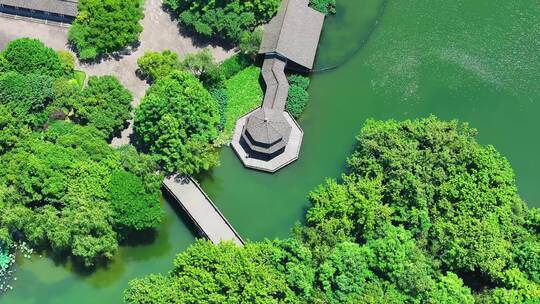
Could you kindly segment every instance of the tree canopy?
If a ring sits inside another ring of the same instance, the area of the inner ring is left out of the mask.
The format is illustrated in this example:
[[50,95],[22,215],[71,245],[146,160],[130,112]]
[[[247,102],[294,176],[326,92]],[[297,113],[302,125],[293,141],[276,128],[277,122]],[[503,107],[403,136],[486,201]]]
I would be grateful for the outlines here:
[[5,69],[4,72],[13,71],[22,74],[38,74],[55,78],[63,75],[63,69],[62,64],[58,55],[54,50],[46,46],[40,41],[36,39],[22,38],[10,42],[2,53],[2,57],[5,59],[5,63],[0,63],[0,70]]
[[240,38],[239,44],[239,48],[243,55],[248,56],[251,60],[255,60],[256,56],[258,55],[263,36],[263,28],[259,26],[251,32],[249,31],[244,31]]
[[212,145],[218,134],[217,128],[219,120],[218,105],[196,77],[184,71],[174,71],[169,76],[157,80],[148,90],[140,105],[136,110],[134,124],[134,129],[138,143],[144,149],[155,155],[166,172],[179,172],[189,174],[197,173],[202,170],[206,170],[218,163],[217,153]]
[[[140,186],[145,178],[132,171],[126,183],[131,183],[138,187],[129,189],[139,195],[136,200],[126,201],[124,193],[118,190],[119,184],[114,172],[120,169],[130,171],[129,167],[120,162],[119,152],[109,147],[103,139],[103,133],[92,127],[83,127],[60,120],[49,125],[47,131],[34,133],[18,143],[13,149],[0,157],[0,188],[5,187],[10,194],[8,199],[2,198],[5,210],[0,216],[0,227],[9,231],[11,235],[22,235],[34,247],[50,246],[54,252],[69,252],[88,266],[92,265],[97,261],[111,258],[118,245],[118,240],[126,230],[114,230],[119,224],[138,231],[142,227],[155,227],[160,220],[157,216],[152,217],[154,223],[147,219],[147,212],[159,209],[159,202],[155,191],[142,190]],[[134,204],[139,208],[132,209],[130,214],[125,214],[126,206]]]
[[34,128],[41,127],[48,119],[45,109],[53,102],[53,84],[54,80],[50,76],[38,74],[23,75],[16,72],[10,72],[0,75],[0,104],[5,106],[5,110],[22,123],[30,126]]
[[152,82],[160,78],[164,77],[168,75],[175,70],[180,69],[180,61],[177,53],[168,50],[161,52],[146,52],[142,57],[138,58],[137,62],[142,75],[147,78]]
[[68,40],[75,48],[80,58],[84,60],[92,60],[102,55],[121,50],[138,40],[139,35],[143,29],[139,22],[144,17],[143,10],[143,1],[139,0],[81,0],[78,4],[78,15],[69,30]]
[[415,235],[419,243],[425,244],[431,255],[439,257],[443,266],[452,271],[479,271],[488,278],[495,279],[512,261],[511,247],[516,238],[525,234],[523,223],[528,209],[517,193],[513,171],[508,161],[491,146],[481,146],[475,140],[476,131],[467,125],[456,122],[442,122],[432,117],[423,120],[399,122],[391,121],[384,123],[369,121],[358,137],[358,147],[348,161],[352,172],[362,178],[379,178],[381,183],[381,202],[394,210],[393,222],[404,226]]
[[151,231],[161,224],[162,212],[159,198],[162,176],[157,174],[158,166],[153,157],[138,153],[132,145],[116,149],[108,145],[106,139],[119,129],[130,116],[132,96],[113,76],[91,77],[83,90],[75,78],[73,55],[66,52],[55,52],[36,40],[20,39],[9,43],[1,58],[20,55],[20,59],[12,60],[1,59],[0,88],[0,247],[21,240],[38,249],[50,249],[57,254],[69,254],[88,267],[111,258],[119,244],[132,234]]
[[114,76],[91,76],[88,81],[88,84],[83,91],[80,97],[75,99],[73,104],[74,118],[76,122],[84,125],[89,124],[104,132],[108,138],[122,129],[127,120],[131,118],[131,103],[133,99],[132,95]]
[[[303,303],[300,296],[292,289],[303,282],[293,282],[298,278],[313,280],[313,273],[304,273],[305,269],[300,266],[303,256],[296,256],[294,252],[289,253],[278,244],[266,243],[247,244],[245,248],[241,248],[231,243],[223,243],[217,246],[208,241],[198,241],[184,252],[178,255],[174,262],[174,267],[168,276],[152,275],[140,280],[130,281],[130,287],[125,294],[126,301],[130,303],[183,303],[187,304],[206,303],[210,304],[227,303],[233,304],[246,303]],[[291,266],[290,272],[284,271],[286,266]]]
[[169,6],[172,10],[179,15],[179,22],[185,26],[192,29],[201,35],[207,37],[218,37],[228,41],[236,43],[240,41],[242,34],[246,31],[251,32],[259,25],[267,23],[276,13],[280,5],[281,0],[256,0],[242,1],[238,0],[228,1],[214,1],[208,0],[198,1],[195,6],[191,0],[165,0],[165,4]]

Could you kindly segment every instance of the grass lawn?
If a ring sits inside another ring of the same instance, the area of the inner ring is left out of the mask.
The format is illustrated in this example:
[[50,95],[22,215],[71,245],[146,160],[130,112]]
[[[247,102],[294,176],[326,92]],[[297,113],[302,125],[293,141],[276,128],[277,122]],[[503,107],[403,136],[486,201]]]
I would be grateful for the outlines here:
[[74,78],[77,82],[77,83],[82,91],[83,87],[84,89],[84,85],[86,77],[86,73],[82,71],[78,70],[75,70],[74,73]]
[[263,91],[259,83],[260,72],[260,68],[254,66],[250,66],[236,74],[225,82],[225,87],[228,99],[225,115],[226,119],[225,126],[220,138],[222,142],[229,142],[232,136],[237,119],[245,114],[261,105],[263,96]]

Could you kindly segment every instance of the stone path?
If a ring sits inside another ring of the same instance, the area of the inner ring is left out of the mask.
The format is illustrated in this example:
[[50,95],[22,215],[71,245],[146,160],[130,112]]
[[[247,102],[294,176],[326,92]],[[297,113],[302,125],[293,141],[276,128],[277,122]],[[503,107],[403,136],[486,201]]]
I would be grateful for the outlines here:
[[[136,50],[129,54],[116,58],[108,59],[98,63],[90,64],[77,63],[77,68],[86,72],[88,76],[115,75],[123,85],[133,93],[134,97],[133,107],[137,107],[148,86],[146,82],[139,79],[135,73],[137,69],[137,59],[147,51],[161,51],[168,49],[176,52],[182,57],[189,53],[196,52],[206,47],[211,49],[215,59],[219,62],[233,55],[234,50],[226,50],[218,46],[202,45],[198,42],[181,34],[176,21],[171,19],[169,14],[162,9],[162,0],[145,0],[145,16],[141,23],[144,29],[140,36],[140,44]],[[50,47],[56,49],[68,49],[67,40],[67,28],[60,27],[0,17],[0,49],[4,48],[9,41],[23,37],[38,38]],[[121,137],[113,139],[112,145],[117,146],[129,143],[129,137],[132,132],[131,125],[122,132]]]

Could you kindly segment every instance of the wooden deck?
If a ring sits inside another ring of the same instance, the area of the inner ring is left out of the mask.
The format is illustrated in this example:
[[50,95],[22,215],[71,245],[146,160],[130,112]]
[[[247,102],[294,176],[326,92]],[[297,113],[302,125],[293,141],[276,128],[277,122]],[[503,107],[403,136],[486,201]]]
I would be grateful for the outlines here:
[[163,186],[188,215],[202,235],[214,243],[218,244],[223,241],[232,241],[239,246],[243,246],[244,242],[240,236],[210,199],[204,192],[197,182],[190,177],[171,176],[164,179]]

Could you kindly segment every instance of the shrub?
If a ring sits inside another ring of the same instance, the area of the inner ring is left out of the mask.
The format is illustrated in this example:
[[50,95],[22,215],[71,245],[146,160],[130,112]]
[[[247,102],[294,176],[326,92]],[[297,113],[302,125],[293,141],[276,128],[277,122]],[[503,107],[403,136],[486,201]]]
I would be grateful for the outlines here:
[[310,6],[316,10],[320,11],[320,12],[328,15],[329,14],[335,14],[336,12],[336,0],[310,0]]
[[86,78],[86,73],[83,71],[79,70],[75,70],[74,73],[73,79],[75,80],[80,90],[83,90]]
[[63,73],[62,63],[57,53],[52,49],[47,47],[40,41],[36,39],[22,38],[11,41],[8,45],[3,53],[3,57],[8,61],[8,70],[17,72],[21,74],[39,74],[54,77],[60,77]]
[[73,75],[75,66],[75,58],[71,52],[63,50],[59,50],[61,51],[57,51],[58,56],[60,60],[61,67],[63,72],[63,75],[69,77]]
[[169,173],[176,172],[188,174],[193,174],[210,168],[218,164],[217,154],[212,145],[218,134],[217,127],[219,120],[218,106],[216,102],[196,77],[184,71],[173,71],[169,76],[159,79],[150,87],[135,114],[134,129],[138,144],[145,150],[149,151],[157,157],[164,171]]
[[219,107],[219,115],[220,119],[218,125],[218,130],[221,131],[224,129],[226,121],[226,117],[225,113],[227,108],[228,100],[227,93],[225,89],[221,88],[211,91],[211,96],[215,99]]
[[159,52],[145,52],[145,54],[137,60],[138,65],[141,72],[143,76],[148,78],[152,82],[158,79],[166,76],[172,72],[172,71],[180,68],[180,62],[177,54],[169,50],[166,50],[161,53]]
[[302,114],[306,107],[309,99],[309,95],[307,91],[309,84],[309,78],[299,75],[293,75],[289,77],[290,88],[289,86],[289,93],[286,106],[286,109],[293,117],[298,118]]
[[310,82],[310,81],[309,77],[307,77],[297,74],[293,74],[288,77],[289,84],[297,86],[305,90],[307,90],[309,86]]
[[241,54],[236,54],[231,57],[223,61],[220,66],[220,69],[224,79],[228,79],[246,68],[252,64],[252,61],[247,57]]
[[127,120],[131,118],[131,102],[133,99],[132,94],[126,89],[122,85],[114,76],[91,76],[88,82],[88,86],[83,90],[81,98],[74,102],[74,120],[83,125],[87,124],[92,125],[104,133],[109,137],[120,130]]
[[144,16],[142,7],[143,1],[139,0],[80,0],[78,6],[78,15],[69,30],[68,36],[68,40],[75,48],[79,56],[83,60],[92,60],[102,55],[120,50],[137,41],[140,33],[142,32],[142,26],[138,23]]

